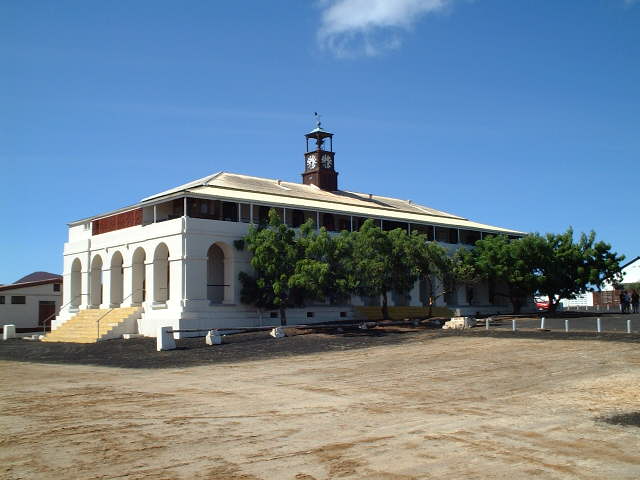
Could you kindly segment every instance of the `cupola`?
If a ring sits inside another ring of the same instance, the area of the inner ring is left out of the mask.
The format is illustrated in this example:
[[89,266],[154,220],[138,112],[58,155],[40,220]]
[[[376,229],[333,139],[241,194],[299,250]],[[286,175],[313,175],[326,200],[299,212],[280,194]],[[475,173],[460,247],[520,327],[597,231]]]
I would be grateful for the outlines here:
[[[323,190],[330,191],[334,191],[338,190],[337,178],[339,173],[335,171],[334,153],[332,146],[332,140],[333,134],[328,132],[323,129],[317,113],[315,113],[316,117],[316,128],[305,135],[306,139],[305,168],[302,178],[304,185],[315,185]],[[314,141],[311,146],[310,151],[310,140]]]

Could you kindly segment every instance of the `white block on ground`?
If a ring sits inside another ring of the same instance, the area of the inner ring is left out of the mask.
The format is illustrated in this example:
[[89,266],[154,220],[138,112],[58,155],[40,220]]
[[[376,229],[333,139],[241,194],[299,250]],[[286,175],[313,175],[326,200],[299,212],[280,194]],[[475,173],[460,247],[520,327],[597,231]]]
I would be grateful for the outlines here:
[[7,340],[16,337],[16,328],[14,324],[7,324],[3,326],[3,340]]
[[219,332],[215,330],[209,330],[205,338],[206,344],[211,346],[212,345],[219,345],[223,343],[223,339]]
[[283,338],[287,335],[286,334],[283,328],[279,327],[275,327],[277,328],[273,328],[270,332],[270,335],[275,338]]
[[174,339],[172,331],[172,327],[159,327],[157,337],[157,351],[170,350],[175,349],[176,347],[175,339]]
[[474,327],[476,324],[475,318],[471,317],[454,317],[449,321],[448,321],[443,325],[442,329],[462,329]]

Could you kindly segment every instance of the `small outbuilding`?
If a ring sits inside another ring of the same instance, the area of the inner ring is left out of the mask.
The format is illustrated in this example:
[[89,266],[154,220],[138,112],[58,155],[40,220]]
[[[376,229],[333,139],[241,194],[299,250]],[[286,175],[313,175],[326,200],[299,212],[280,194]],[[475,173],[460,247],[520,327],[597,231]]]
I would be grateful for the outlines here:
[[43,324],[50,325],[61,307],[63,276],[46,272],[35,272],[7,285],[0,285],[0,325],[14,324],[19,332],[42,328]]

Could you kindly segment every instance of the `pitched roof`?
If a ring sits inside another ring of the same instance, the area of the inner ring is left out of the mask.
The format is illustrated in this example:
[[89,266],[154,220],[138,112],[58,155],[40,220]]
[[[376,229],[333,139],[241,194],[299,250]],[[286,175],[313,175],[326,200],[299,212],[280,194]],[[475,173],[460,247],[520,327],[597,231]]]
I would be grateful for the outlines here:
[[22,278],[12,284],[0,285],[0,291],[6,291],[14,289],[37,286],[47,284],[62,283],[63,279],[62,275],[54,274],[47,272],[34,272]]
[[323,190],[314,185],[309,185],[259,177],[223,172],[219,172],[210,176],[199,179],[167,191],[142,199],[143,202],[174,193],[186,190],[195,193],[211,194],[213,189],[218,188],[239,191],[288,197],[372,208],[385,208],[409,213],[426,214],[459,219],[464,219],[463,217],[440,211],[405,200],[342,190],[332,192]]
[[138,204],[71,223],[71,225],[141,207],[186,194],[240,202],[250,202],[272,206],[325,211],[348,215],[383,218],[398,221],[413,222],[472,229],[517,235],[525,233],[520,231],[478,223],[454,214],[438,210],[406,200],[343,190],[325,191],[316,186],[225,172],[218,172],[213,174],[142,199]]
[[62,280],[62,276],[57,274],[46,272],[41,271],[37,271],[25,276],[13,283],[15,284],[31,282],[36,282],[50,280]]

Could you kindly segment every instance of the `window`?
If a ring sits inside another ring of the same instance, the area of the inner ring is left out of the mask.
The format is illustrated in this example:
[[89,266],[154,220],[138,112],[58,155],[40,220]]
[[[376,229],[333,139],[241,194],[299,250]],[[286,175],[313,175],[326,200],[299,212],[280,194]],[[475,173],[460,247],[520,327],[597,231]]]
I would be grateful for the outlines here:
[[435,227],[435,240],[439,242],[455,244],[458,243],[458,233],[457,229],[453,228],[441,227]]
[[327,213],[321,213],[321,225],[328,231],[334,231],[335,229],[335,220],[333,214]]
[[408,224],[403,222],[399,222],[387,220],[384,220],[382,224],[383,226],[383,230],[386,231],[391,231],[397,229],[402,229],[406,231],[408,230]]
[[26,296],[11,296],[11,304],[26,304]]
[[313,318],[314,316],[314,312],[306,312],[306,317],[309,318]]
[[227,221],[238,222],[238,204],[234,202],[222,202],[222,220]]
[[291,225],[293,228],[297,228],[301,226],[305,221],[305,216],[303,211],[298,209],[295,209],[291,211]]
[[242,203],[244,204],[240,204],[240,221],[243,223],[250,223],[251,217],[251,206],[250,204],[246,204]]
[[5,304],[5,296],[0,296],[0,304]]
[[53,291],[56,292],[60,292],[61,288],[60,290],[61,285],[59,283],[55,283],[54,285],[53,283]]
[[278,318],[278,312],[270,312],[270,318]]
[[256,212],[255,206],[254,209],[254,223],[257,223],[261,225],[266,225],[269,220],[269,216],[270,206],[259,205]]
[[347,312],[345,311],[341,311],[340,314],[340,318],[346,318],[347,316]]
[[412,233],[415,232],[426,235],[428,241],[433,241],[434,239],[434,227],[430,225],[416,224],[411,224],[410,228]]
[[460,230],[460,242],[467,245],[475,245],[476,241],[481,240],[481,234],[479,231],[465,230]]

